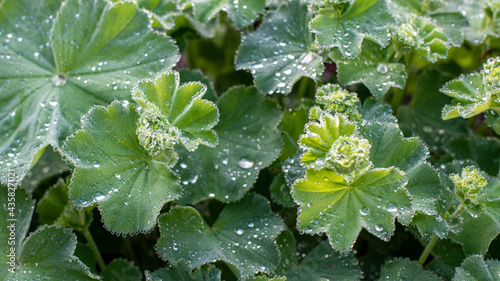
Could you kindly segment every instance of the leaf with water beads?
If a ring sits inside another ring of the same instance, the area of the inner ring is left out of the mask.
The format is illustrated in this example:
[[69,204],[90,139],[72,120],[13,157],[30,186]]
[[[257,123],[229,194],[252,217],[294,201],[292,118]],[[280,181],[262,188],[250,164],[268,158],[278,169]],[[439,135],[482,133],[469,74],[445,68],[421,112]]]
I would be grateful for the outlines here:
[[416,261],[412,261],[407,258],[398,258],[389,261],[385,263],[381,270],[380,275],[380,280],[386,280],[393,281],[406,280],[408,281],[413,280],[442,281],[442,279],[432,271],[424,270],[420,264]]
[[270,211],[269,203],[265,198],[259,195],[250,195],[239,202],[229,205],[223,210],[214,224],[210,227],[193,207],[177,207],[159,218],[159,224],[161,236],[156,247],[157,252],[163,259],[176,262],[182,259],[190,263],[193,269],[207,263],[222,260],[237,268],[237,275],[247,276],[262,272],[270,273],[274,270],[279,260],[279,253],[275,240],[278,235],[285,227],[281,219]]
[[440,59],[446,58],[448,50],[451,46],[448,42],[448,38],[443,32],[432,20],[419,16],[408,15],[405,22],[400,25],[396,31],[394,36],[397,47],[402,53],[412,50],[421,57],[426,60],[433,63]]
[[175,25],[175,21],[177,17],[182,14],[181,10],[178,6],[177,0],[136,0],[139,7],[148,10],[152,12],[153,23],[153,27],[160,27],[166,30],[172,29]]
[[[144,80],[139,82],[133,89],[132,98],[139,103],[142,108],[141,116],[139,120],[138,129],[137,133],[141,142],[152,155],[167,149],[172,149],[175,144],[180,141],[189,151],[193,151],[201,144],[214,147],[218,144],[218,138],[212,128],[217,124],[219,117],[219,111],[214,103],[202,98],[206,91],[207,87],[203,84],[199,82],[191,82],[180,85],[180,79],[178,71],[159,74],[154,80]],[[176,140],[172,139],[172,143],[163,144],[161,139],[153,139],[159,138],[156,134],[164,138],[176,138],[168,134],[176,130],[179,135]],[[148,116],[150,111],[154,112],[152,117]],[[166,131],[161,127],[167,127]],[[142,122],[143,117],[147,120]],[[166,132],[168,136],[164,137]]]
[[338,81],[344,85],[352,85],[358,83],[363,83],[369,89],[371,94],[376,97],[381,97],[392,87],[398,88],[402,89],[405,85],[407,76],[406,70],[404,64],[393,62],[388,58],[386,58],[388,46],[385,48],[369,40],[365,40],[362,45],[363,47],[360,56],[355,59],[345,59],[338,50],[334,50],[330,51],[329,56],[337,63],[338,71]]
[[358,263],[353,253],[342,254],[334,251],[326,240],[322,242],[310,251],[304,259],[299,263],[297,259],[297,251],[292,231],[283,231],[278,238],[277,242],[280,248],[281,256],[281,262],[275,274],[286,276],[286,281],[319,280],[360,280],[362,274],[359,268]]
[[484,259],[484,256],[478,255],[471,255],[465,259],[459,268],[456,268],[455,275],[452,280],[455,281],[472,281],[470,280],[479,281],[491,281],[498,280],[498,276],[500,275],[500,263],[498,260],[490,259]]
[[480,169],[492,176],[496,176],[500,170],[499,159],[498,155],[500,155],[500,141],[498,138],[490,137],[485,137],[478,135],[470,130],[468,136],[459,137],[455,138],[448,142],[444,149],[454,160],[465,160],[469,159],[475,161]]
[[271,94],[275,92],[286,94],[290,92],[294,83],[303,76],[309,77],[315,80],[319,80],[324,68],[322,58],[311,49],[312,37],[307,28],[309,17],[307,5],[298,0],[293,0],[282,6],[276,11],[268,13],[257,31],[244,35],[235,60],[237,69],[243,69],[250,70],[254,78],[255,85],[264,92]]
[[153,272],[145,271],[146,281],[180,280],[187,281],[221,281],[221,271],[213,265],[203,266],[193,271],[188,265],[181,261],[173,264],[168,268],[161,268]]
[[[358,57],[361,51],[362,42],[365,37],[372,39],[379,44],[384,47],[388,45],[390,37],[389,28],[393,26],[395,22],[391,15],[388,13],[385,0],[379,0],[361,12],[353,13],[349,13],[349,9],[342,15],[337,11],[335,6],[322,8],[319,10],[319,14],[309,23],[310,31],[316,34],[316,41],[322,48],[329,49],[336,47],[338,48],[343,57],[351,59]],[[356,5],[356,2],[363,2],[360,0],[356,0],[350,5]]]
[[200,200],[212,198],[225,202],[232,202],[243,197],[256,181],[259,171],[272,163],[279,155],[283,146],[277,127],[282,116],[281,112],[277,107],[276,103],[258,92],[256,88],[235,87],[227,91],[219,100],[217,105],[221,112],[220,121],[214,128],[219,138],[219,143],[217,147],[213,148],[202,146],[192,153],[178,146],[179,158],[175,170],[181,177],[185,189],[184,194],[178,202],[182,204],[194,204]]
[[104,281],[131,281],[142,280],[142,274],[138,267],[134,265],[134,263],[121,258],[119,258],[114,260],[110,263],[106,265],[106,268],[102,271],[101,275]]
[[396,20],[399,26],[400,25],[406,22],[408,16],[412,16],[424,18],[436,25],[446,36],[448,43],[454,46],[459,47],[463,41],[465,32],[469,26],[469,20],[460,12],[459,12],[457,7],[453,7],[455,1],[439,1],[427,2],[424,0],[392,0],[388,2],[388,8],[390,13]]
[[297,225],[300,230],[307,234],[318,234],[326,232],[333,248],[342,252],[350,251],[360,231],[364,228],[374,235],[388,241],[395,228],[394,221],[400,207],[411,209],[411,204],[405,186],[406,180],[403,173],[395,168],[376,168],[368,171],[354,179],[350,184],[342,177],[331,170],[307,170],[306,178],[296,182],[293,188],[292,194],[295,200],[300,206]]
[[495,1],[454,1],[450,3],[457,2],[453,8],[459,11],[462,15],[466,17],[470,24],[469,28],[465,29],[465,39],[476,45],[482,44],[487,37],[498,37],[500,33],[499,32],[500,19],[498,13]]
[[0,9],[0,37],[5,48],[0,48],[0,88],[3,92],[0,98],[0,150],[1,182],[6,182],[7,167],[14,168],[19,176],[16,184],[20,183],[39,151],[49,144],[58,150],[66,137],[80,127],[80,116],[95,104],[106,105],[115,99],[130,99],[130,85],[143,78],[152,76],[156,72],[168,69],[175,65],[179,57],[177,48],[169,37],[153,31],[150,27],[147,13],[139,10],[133,2],[112,3],[103,0],[93,1],[67,0],[61,6],[61,1],[55,0],[32,1],[28,0],[5,0]]
[[407,210],[403,204],[398,210],[398,221],[406,225],[411,221],[414,211],[420,211],[427,214],[436,214],[436,201],[441,191],[439,177],[437,172],[426,160],[428,156],[428,150],[424,143],[419,139],[415,137],[405,138],[401,131],[396,123],[367,122],[359,127],[360,135],[368,140],[372,146],[370,153],[370,159],[373,163],[373,167],[380,168],[386,168],[395,167],[404,173],[408,181],[405,187],[407,189],[412,200],[412,208]]
[[500,111],[500,81],[499,77],[500,69],[500,57],[490,58],[483,66],[483,70],[465,76],[463,75],[445,84],[440,91],[445,94],[454,98],[451,105],[447,105],[443,108],[442,117],[444,120],[457,117],[468,118],[479,114],[489,109],[492,109],[498,112]]
[[[450,98],[439,93],[439,90],[444,83],[456,77],[457,70],[455,66],[451,65],[446,71],[438,71],[438,69],[432,69],[424,70],[418,77],[416,81],[416,87],[412,95],[411,101],[407,106],[401,105],[397,111],[398,123],[406,136],[414,135],[419,136],[426,144],[432,152],[438,153],[442,153],[442,149],[446,147],[450,140],[456,137],[467,134],[467,126],[466,121],[462,119],[444,120],[440,119],[442,107],[446,104],[450,102]],[[431,80],[435,83],[426,83]]]
[[206,22],[217,15],[222,10],[226,12],[232,20],[235,26],[240,29],[252,24],[265,7],[265,0],[193,0],[194,12],[197,19],[202,22]]
[[137,121],[139,116],[134,105],[125,101],[121,102],[115,101],[107,108],[97,106],[89,111],[82,120],[82,129],[67,139],[64,145],[64,150],[68,152],[66,156],[76,166],[69,187],[69,193],[73,203],[79,207],[85,207],[97,203],[101,212],[105,225],[110,231],[120,234],[127,234],[139,231],[147,231],[154,227],[158,214],[165,203],[178,198],[182,192],[178,176],[168,168],[177,160],[176,155],[168,153],[152,156],[142,147],[136,134]]
[[[4,206],[0,211],[0,218],[2,222],[0,226],[0,237],[6,242],[0,248],[1,259],[0,274],[4,279],[9,281],[22,280],[36,280],[43,276],[47,279],[62,280],[96,280],[100,277],[92,274],[89,270],[74,254],[77,242],[77,237],[71,230],[56,226],[44,226],[38,229],[26,237],[31,220],[34,208],[34,200],[22,189],[15,190],[15,211],[11,212],[7,207],[11,197],[5,189],[0,194],[0,201]],[[15,222],[15,236],[13,240],[9,236],[10,231],[9,224],[14,223],[8,219],[18,219]],[[13,254],[9,249],[15,245],[15,251]],[[15,244],[9,245],[7,241],[15,241]],[[12,268],[14,273],[7,271]],[[12,259],[7,255],[13,255]],[[11,267],[10,262],[13,262]]]
[[60,179],[55,185],[45,192],[44,196],[38,201],[36,212],[40,215],[40,219],[41,223],[50,225],[53,224],[67,227],[79,231],[89,228],[92,222],[92,208],[82,209],[78,209],[72,204],[68,198],[68,181]]

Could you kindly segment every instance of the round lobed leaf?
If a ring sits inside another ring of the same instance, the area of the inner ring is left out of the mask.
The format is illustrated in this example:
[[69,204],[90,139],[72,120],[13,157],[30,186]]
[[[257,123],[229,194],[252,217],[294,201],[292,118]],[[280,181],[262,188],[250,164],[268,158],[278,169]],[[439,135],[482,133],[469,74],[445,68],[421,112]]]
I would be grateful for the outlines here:
[[153,228],[156,223],[156,219],[161,209],[166,202],[174,200],[181,196],[182,190],[178,176],[168,167],[177,160],[176,154],[164,154],[154,157],[148,153],[140,143],[136,131],[136,126],[139,116],[134,105],[125,101],[121,102],[115,101],[108,108],[100,107],[95,107],[85,115],[82,121],[82,129],[67,139],[64,145],[64,150],[68,152],[66,157],[76,166],[69,187],[69,193],[73,203],[79,207],[85,207],[97,203],[101,212],[106,227],[114,233],[123,234],[134,233],[138,231],[147,231]]
[[106,105],[115,99],[130,99],[130,86],[140,79],[151,77],[154,73],[173,67],[179,58],[178,49],[168,36],[155,32],[151,29],[148,14],[140,10],[131,2],[112,3],[104,0],[90,1],[66,0],[63,5],[60,0],[43,0],[34,2],[29,0],[7,0],[2,2],[0,9],[0,39],[3,43],[4,48],[0,48],[0,88],[2,92],[0,99],[0,181],[5,184],[8,167],[14,168],[19,175],[17,184],[19,184],[30,167],[37,159],[37,154],[49,144],[59,150],[65,138],[79,128],[81,115],[85,113],[94,105]]

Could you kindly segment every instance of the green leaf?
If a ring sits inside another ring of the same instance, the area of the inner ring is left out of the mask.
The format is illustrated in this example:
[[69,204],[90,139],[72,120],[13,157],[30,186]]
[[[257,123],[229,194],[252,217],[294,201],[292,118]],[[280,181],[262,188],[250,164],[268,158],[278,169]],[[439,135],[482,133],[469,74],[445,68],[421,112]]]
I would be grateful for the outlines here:
[[382,102],[373,98],[367,98],[364,102],[363,106],[361,110],[362,119],[367,121],[385,123],[392,123],[396,124],[398,121],[394,115],[392,110],[390,106],[386,104],[380,103]]
[[0,150],[1,182],[6,183],[6,167],[13,167],[19,175],[16,185],[21,182],[38,152],[49,144],[58,150],[65,138],[79,128],[81,115],[89,110],[95,104],[106,105],[115,99],[126,99],[130,97],[130,86],[140,79],[151,76],[156,72],[168,69],[174,66],[179,57],[177,48],[169,37],[153,31],[149,25],[148,14],[140,10],[131,2],[112,3],[102,0],[90,1],[67,0],[63,6],[59,0],[43,0],[35,2],[28,0],[5,0],[0,9],[0,32],[4,48],[0,49],[0,88],[2,92],[0,99]]
[[434,259],[426,265],[426,269],[433,271],[444,277],[447,280],[451,280],[455,272],[455,268],[459,267],[462,262],[465,258],[465,255],[462,249],[462,246],[453,242],[449,239],[442,239],[437,242],[432,251]]
[[499,31],[500,20],[497,13],[491,13],[495,9],[494,5],[496,5],[495,1],[458,1],[458,5],[455,7],[460,13],[466,17],[470,23],[470,28],[465,30],[465,38],[473,44],[478,45],[484,42],[487,37],[498,37]]
[[170,268],[162,268],[157,270],[153,272],[145,271],[146,281],[173,281],[177,280],[194,281],[221,281],[221,271],[213,265],[203,266],[193,271],[189,267],[189,266],[182,262],[174,263]]
[[57,152],[52,149],[51,147],[47,146],[44,150],[43,154],[36,163],[29,171],[24,178],[20,186],[31,194],[39,184],[44,180],[51,177],[62,174],[69,171],[67,163],[61,159],[61,155]]
[[[310,123],[304,138],[306,152],[301,159],[307,167],[309,160],[328,163],[328,155],[332,154],[333,144],[345,133],[352,134],[358,129],[358,138],[366,140],[369,144],[369,166],[347,176],[335,167],[312,165],[323,170],[307,170],[306,178],[295,183],[292,193],[293,197],[300,206],[298,225],[301,230],[307,233],[319,233],[326,232],[333,247],[341,251],[348,251],[362,228],[382,239],[388,240],[394,230],[394,219],[396,215],[401,223],[407,224],[411,221],[414,211],[418,210],[431,214],[435,213],[435,203],[440,191],[439,179],[436,171],[425,161],[428,152],[422,142],[416,138],[405,138],[395,123],[364,122],[360,125],[342,122],[342,118],[335,116],[335,118],[322,115],[323,122]],[[340,228],[339,224],[349,226]]]
[[[332,115],[327,113],[324,113],[319,116],[318,121],[312,121],[306,124],[306,134],[301,136],[299,141],[299,145],[304,152],[301,158],[302,162],[306,168],[322,169],[326,167],[335,166],[337,158],[329,151],[335,142],[341,138],[355,137],[357,133],[357,129],[356,124],[349,121],[345,115],[339,114]],[[359,159],[352,159],[359,161],[355,161],[349,166],[356,168],[365,168],[366,162],[360,155]]]
[[142,274],[139,270],[133,263],[121,258],[119,258],[114,260],[106,266],[105,270],[101,274],[103,281],[131,281],[142,280]]
[[500,263],[496,260],[490,259],[484,260],[484,256],[473,255],[466,258],[460,267],[456,269],[456,273],[452,280],[455,281],[490,281],[499,280],[500,270]]
[[[387,46],[390,38],[389,28],[393,26],[395,22],[387,10],[385,0],[380,0],[375,3],[372,0],[368,1],[354,1],[353,8],[350,7],[341,17],[336,11],[331,8],[326,8],[320,9],[319,14],[309,23],[310,31],[316,34],[316,41],[322,48],[329,49],[336,47],[338,48],[343,57],[351,59],[358,57],[361,51],[361,46],[364,38],[370,38],[379,44],[383,47]],[[369,8],[363,7],[365,3]]]
[[482,214],[475,218],[465,212],[462,214],[463,220],[462,225],[463,229],[458,234],[450,233],[449,237],[455,241],[462,245],[463,249],[466,254],[480,254],[485,255],[488,250],[491,243],[497,236],[500,232],[500,223],[487,214]]
[[92,221],[92,208],[86,210],[84,209],[76,209],[68,199],[68,183],[60,179],[59,182],[45,193],[38,203],[36,211],[40,216],[40,221],[44,224],[53,224],[75,229],[75,230],[82,231],[82,229],[89,228]]
[[322,242],[309,252],[305,258],[300,263],[297,261],[295,241],[293,234],[289,231],[284,231],[278,238],[278,244],[280,248],[282,263],[277,273],[286,276],[286,281],[319,280],[360,280],[362,274],[360,270],[356,259],[353,253],[345,254],[339,254],[333,250],[327,241]]
[[384,48],[377,44],[368,40],[364,40],[362,44],[362,50],[360,55],[355,59],[345,59],[339,51],[333,49],[329,54],[330,58],[336,62],[338,69],[338,76],[339,82],[345,85],[350,85],[362,83],[369,89],[371,94],[376,97],[381,97],[392,87],[403,89],[406,83],[407,75],[404,64],[393,62],[387,58],[388,47]]
[[346,12],[342,14],[342,19],[345,19],[353,17],[363,12],[372,6],[377,3],[378,0],[353,0],[350,5]]
[[435,214],[435,208],[436,201],[441,191],[439,178],[436,170],[425,161],[428,156],[427,147],[417,138],[413,137],[409,138],[405,138],[397,125],[393,123],[385,123],[371,122],[364,126],[360,126],[360,134],[369,141],[372,146],[370,153],[370,158],[375,168],[386,168],[395,167],[403,172],[408,181],[405,187],[408,190],[412,200],[412,209],[402,210],[404,205],[400,207],[400,216],[397,216],[401,223],[406,224],[410,221],[414,211],[418,210],[428,214]]
[[435,24],[432,19],[428,19],[420,16],[408,15],[404,23],[402,23],[396,31],[395,36],[396,45],[405,53],[407,48],[412,50],[421,57],[426,60],[433,63],[440,59],[446,58],[448,50],[451,46],[448,41],[447,35],[443,33],[442,29]]
[[258,276],[253,276],[246,279],[244,280],[249,281],[285,281],[287,280],[286,277],[282,277],[280,276],[276,277]]
[[448,105],[443,108],[442,118],[447,119],[457,117],[469,118],[490,109],[500,112],[500,88],[499,84],[500,80],[499,76],[500,70],[500,57],[488,59],[483,65],[483,69],[479,72],[473,73],[466,76],[461,76],[457,79],[451,81],[444,85],[441,92],[454,98],[452,105]]
[[446,35],[448,43],[456,47],[460,46],[464,38],[464,32],[469,26],[469,22],[465,16],[458,12],[456,7],[452,7],[454,1],[434,1],[430,2],[425,0],[392,0],[388,2],[389,10],[392,16],[396,19],[399,24],[405,23],[408,16],[412,16],[426,18],[431,21]]
[[440,91],[449,96],[454,98],[452,105],[447,105],[443,108],[442,117],[445,120],[458,117],[469,118],[485,111],[490,108],[490,95],[484,88],[483,76],[479,73],[473,73],[466,76],[461,76],[457,79],[455,79],[445,84]]
[[[402,130],[406,136],[417,135],[424,141],[432,152],[441,153],[443,149],[449,141],[456,137],[462,136],[467,133],[467,123],[462,119],[444,120],[440,119],[442,106],[450,101],[450,98],[439,93],[441,85],[453,78],[453,74],[458,67],[453,63],[448,69],[429,69],[420,74],[415,82],[416,86],[410,102],[408,106],[400,105],[397,112],[398,122]],[[434,83],[427,83],[427,81],[434,81]]]
[[269,12],[264,19],[258,30],[244,35],[235,61],[237,69],[243,69],[250,70],[255,79],[254,84],[265,93],[271,93],[276,92],[286,94],[290,92],[294,83],[302,76],[310,77],[314,80],[319,80],[324,69],[322,58],[311,50],[312,37],[307,28],[309,16],[306,4],[298,0],[294,0],[282,6],[276,11]]
[[[91,274],[89,270],[74,254],[77,242],[77,238],[70,229],[54,226],[43,226],[26,237],[34,208],[34,200],[22,189],[17,189],[14,194],[4,191],[0,193],[0,200],[4,206],[0,211],[0,218],[2,222],[0,226],[0,236],[5,242],[0,248],[1,259],[0,274],[6,280],[35,280],[41,276],[49,279],[60,280],[94,280],[100,277]],[[11,206],[6,202],[12,202],[9,198],[15,198],[15,206]],[[13,227],[15,234],[14,239],[9,238]]]
[[469,135],[455,138],[449,142],[446,146],[443,147],[445,151],[451,155],[456,160],[465,160],[469,159],[475,161],[481,169],[489,174],[489,175],[494,176],[498,174],[500,168],[499,168],[500,142],[497,138],[487,137],[482,137],[477,135],[471,131],[469,131]]
[[304,125],[309,121],[308,117],[309,107],[311,106],[305,103],[301,103],[297,108],[287,111],[283,112],[283,117],[278,127],[281,132],[284,144],[283,151],[278,159],[283,160],[293,156],[299,149],[298,142],[300,136],[303,132]]
[[206,91],[204,95],[203,94],[203,98],[213,102],[217,102],[218,97],[213,84],[211,80],[203,74],[201,70],[197,69],[193,70],[187,69],[181,69],[179,72],[180,79],[180,83],[183,84],[191,82],[200,82],[206,86]]
[[64,145],[64,150],[69,152],[67,157],[76,166],[69,188],[69,193],[73,203],[79,207],[84,207],[98,203],[106,227],[113,232],[121,234],[133,233],[139,231],[149,231],[156,223],[156,219],[163,205],[167,202],[178,198],[182,191],[178,177],[168,166],[174,156],[166,155],[167,161],[163,158],[154,158],[139,144],[139,140],[136,134],[136,123],[139,117],[134,106],[126,102],[119,102],[115,101],[108,108],[100,107],[94,107],[82,120],[82,129],[69,138]]
[[193,0],[194,9],[194,13],[197,19],[202,22],[206,22],[217,15],[222,10],[226,12],[232,20],[234,24],[237,28],[241,29],[253,23],[258,16],[265,8],[265,0],[242,0],[238,1],[222,0]]
[[178,16],[182,14],[181,9],[178,8],[177,0],[136,0],[139,7],[146,9],[152,12],[154,16],[153,19],[158,22],[153,22],[153,27],[161,27],[167,30],[172,29],[175,25],[175,20]]
[[179,201],[183,204],[193,204],[204,199],[215,198],[223,202],[232,202],[243,197],[256,181],[259,171],[269,165],[278,157],[283,146],[277,128],[281,118],[281,113],[274,102],[261,94],[254,88],[237,87],[229,90],[221,97],[217,104],[221,114],[219,123],[214,128],[219,138],[219,145],[215,148],[201,147],[191,154],[179,147],[179,158],[175,170],[181,177],[182,183],[185,187],[184,195]]
[[374,235],[385,240],[389,240],[395,230],[394,221],[400,207],[411,208],[410,200],[404,187],[406,181],[402,172],[395,168],[379,168],[370,170],[357,178],[351,183],[346,182],[342,177],[329,170],[321,170],[317,171],[312,169],[307,170],[306,178],[295,183],[292,193],[295,200],[300,206],[297,225],[299,229],[307,234],[317,234],[326,232],[333,248],[341,252],[350,251],[360,231],[364,228]]
[[284,173],[279,173],[274,179],[270,186],[271,198],[277,203],[285,207],[296,207],[296,205],[292,198],[290,194],[290,188],[287,184]]
[[380,276],[381,276],[379,280],[392,280],[390,281],[407,280],[409,281],[414,280],[421,280],[438,281],[443,280],[434,273],[430,271],[424,270],[420,264],[407,258],[399,258],[397,259],[391,260],[385,263],[381,270]]
[[[142,135],[155,130],[156,120],[150,120],[149,113],[151,111],[158,115],[153,116],[169,125],[174,127],[181,133],[179,137],[181,142],[189,151],[193,151],[201,144],[213,147],[217,145],[218,139],[212,128],[218,121],[219,117],[219,113],[215,104],[201,98],[205,93],[207,88],[204,84],[197,82],[191,82],[181,85],[180,84],[179,72],[160,73],[154,80],[145,80],[141,81],[134,87],[132,96],[135,101],[139,103],[142,108],[141,118],[137,133],[141,142],[150,153],[162,151],[161,145],[152,146],[156,143],[162,140],[155,140],[156,136]],[[146,146],[143,142],[144,137],[153,139]],[[150,127],[143,127],[142,118],[145,118],[144,122]],[[152,132],[156,135],[156,130]]]
[[193,207],[176,207],[167,214],[160,217],[159,222],[161,234],[156,249],[161,258],[176,262],[182,259],[190,263],[195,268],[207,263],[222,260],[236,267],[242,276],[252,275],[259,272],[272,272],[276,267],[279,260],[279,253],[275,240],[279,233],[285,228],[281,219],[270,211],[269,204],[265,198],[259,195],[250,195],[239,202],[229,205],[223,210],[214,224],[210,227]]

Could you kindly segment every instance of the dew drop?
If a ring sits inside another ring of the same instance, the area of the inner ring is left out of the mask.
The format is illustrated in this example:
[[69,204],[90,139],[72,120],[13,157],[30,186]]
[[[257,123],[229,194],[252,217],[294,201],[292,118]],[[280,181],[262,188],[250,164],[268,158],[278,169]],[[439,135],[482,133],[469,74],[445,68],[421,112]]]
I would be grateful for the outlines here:
[[385,211],[392,212],[397,212],[398,210],[397,205],[393,203],[388,203],[385,208],[387,210]]
[[241,158],[238,162],[238,165],[243,169],[249,169],[249,168],[253,167],[254,164],[255,163],[245,158]]
[[95,201],[100,201],[104,199],[105,199],[105,195],[99,192],[97,193],[96,194],[94,198]]
[[383,231],[383,226],[382,226],[378,224],[375,226],[375,230],[379,232]]
[[361,208],[359,212],[360,212],[361,215],[365,216],[369,214],[370,212],[370,210],[366,207],[362,207],[364,208]]
[[388,72],[387,65],[382,63],[380,63],[380,65],[379,63],[376,69],[377,71],[378,72],[382,74],[384,74]]
[[236,234],[239,235],[243,235],[244,231],[243,229],[239,228],[236,230]]

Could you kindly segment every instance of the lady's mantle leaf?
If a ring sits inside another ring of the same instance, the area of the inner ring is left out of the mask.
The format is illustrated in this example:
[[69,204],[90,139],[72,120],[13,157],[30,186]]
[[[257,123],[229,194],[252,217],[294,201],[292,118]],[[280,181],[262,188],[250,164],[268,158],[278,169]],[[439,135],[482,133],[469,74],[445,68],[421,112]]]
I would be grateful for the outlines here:
[[388,91],[390,87],[403,88],[405,84],[407,76],[404,64],[389,61],[389,59],[385,57],[388,50],[371,41],[365,40],[362,45],[363,47],[360,56],[355,59],[346,59],[336,50],[332,50],[328,55],[336,62],[338,69],[338,76],[339,82],[345,85],[350,85],[358,83],[363,83],[370,91],[370,93],[376,97],[381,97]]
[[191,153],[179,147],[179,160],[174,170],[181,176],[182,182],[186,189],[180,201],[183,204],[193,204],[207,198],[215,198],[224,202],[230,202],[240,199],[250,189],[257,178],[259,171],[272,163],[278,156],[283,146],[277,128],[282,115],[275,102],[265,97],[254,88],[237,87],[231,89],[220,98],[217,105],[221,112],[220,121],[214,128],[219,138],[219,143],[216,148],[212,148],[203,146]]
[[385,0],[379,0],[373,4],[372,1],[354,0],[351,5],[358,5],[358,2],[368,2],[373,5],[362,11],[350,12],[354,9],[349,9],[341,16],[334,6],[320,9],[319,14],[310,22],[309,26],[311,31],[316,34],[316,42],[323,48],[329,49],[337,46],[344,57],[352,59],[358,57],[361,51],[362,40],[366,37],[372,39],[384,47],[388,45],[390,37],[389,28],[396,22],[387,11]]
[[348,183],[344,178],[332,171],[326,169],[317,171],[312,169],[307,170],[306,178],[298,181],[294,186],[292,193],[295,200],[300,205],[298,223],[299,229],[309,234],[317,234],[326,232],[333,247],[338,250],[344,252],[350,250],[362,228],[364,228],[381,239],[388,240],[394,231],[394,221],[400,207],[412,208],[405,187],[406,180],[403,173],[395,168],[379,168],[370,170],[357,178],[352,183]]
[[312,39],[307,27],[308,17],[307,5],[303,4],[298,0],[293,0],[286,5],[282,5],[278,10],[267,14],[258,30],[244,36],[236,58],[236,68],[250,70],[254,77],[256,86],[266,93],[271,94],[275,91],[279,93],[288,94],[291,90],[294,82],[304,75],[315,80],[319,78],[323,70],[322,58],[310,50]]
[[[464,38],[464,31],[470,25],[464,13],[459,12],[457,7],[450,7],[455,4],[452,2],[464,2],[462,1],[440,1],[426,2],[426,0],[390,0],[388,4],[389,11],[399,24],[400,25],[406,22],[408,17],[419,17],[431,22],[439,28],[440,33],[444,33],[447,39],[444,41],[454,46],[460,46]],[[431,40],[427,40],[429,43]]]
[[442,113],[442,117],[444,120],[457,117],[468,118],[479,114],[489,109],[492,109],[498,112],[500,111],[500,80],[499,76],[500,70],[500,57],[495,58],[490,58],[484,65],[484,69],[478,73],[473,73],[466,76],[463,75],[458,78],[446,83],[440,91],[445,94],[454,98],[452,104],[444,106]]
[[[150,125],[156,120],[150,120],[150,112],[165,125],[175,127],[170,129],[180,131],[179,139],[189,151],[194,151],[200,143],[214,148],[217,144],[218,140],[216,135],[212,128],[217,124],[219,117],[219,113],[215,104],[202,98],[208,88],[204,84],[197,82],[192,82],[180,85],[179,73],[176,72],[162,73],[153,80],[143,80],[134,88],[132,96],[134,100],[138,102],[142,108],[141,118],[139,122],[138,134],[142,145],[142,137],[153,138],[156,136],[142,136],[153,130],[160,130],[163,128],[155,128],[156,124]],[[146,145],[146,149],[150,152],[157,149],[155,147],[151,148]],[[148,128],[142,127],[145,121]],[[154,140],[155,143],[161,140]]]
[[218,14],[221,9],[228,13],[234,24],[238,28],[243,28],[251,24],[264,9],[265,7],[265,0],[235,0],[237,1],[229,0],[193,0],[194,9],[194,13],[198,20],[202,22],[206,22]]
[[[29,194],[28,196],[23,189],[17,189],[15,193],[15,211],[9,210],[8,205],[10,194],[4,190],[0,194],[0,201],[3,206],[0,210],[0,218],[2,222],[0,226],[0,238],[6,242],[0,247],[1,258],[0,275],[5,280],[11,281],[20,280],[38,280],[42,275],[49,279],[60,280],[92,280],[99,279],[99,277],[91,274],[89,270],[74,254],[77,242],[77,237],[70,230],[62,227],[50,226],[43,226],[26,238],[32,215],[34,208],[34,202]],[[9,224],[15,223],[15,236],[13,240],[9,238],[10,229]],[[16,242],[9,246],[8,241]],[[11,247],[15,248],[15,252],[10,251]],[[12,268],[14,273],[8,272]],[[12,219],[18,219],[14,222]]]
[[215,267],[215,265],[204,266],[193,271],[189,266],[181,261],[182,262],[175,263],[169,268],[162,268],[157,270],[153,272],[145,271],[146,281],[182,280],[185,281],[221,281],[221,271]]
[[142,280],[142,274],[138,267],[137,267],[131,262],[121,258],[114,260],[106,266],[105,270],[101,274],[103,278],[103,281],[131,281]]
[[286,276],[286,281],[319,280],[360,280],[361,274],[357,261],[353,253],[343,254],[339,254],[333,250],[326,240],[310,251],[304,259],[299,263],[297,260],[297,251],[294,238],[292,232],[288,231],[284,231],[279,236],[277,242],[280,248],[281,256],[281,262],[275,274]]
[[159,221],[161,236],[156,247],[157,252],[163,259],[176,262],[183,259],[190,263],[195,268],[207,263],[222,260],[236,267],[241,275],[246,276],[261,272],[272,272],[278,264],[279,254],[275,239],[285,226],[280,218],[271,212],[267,200],[259,195],[250,195],[239,202],[227,206],[222,212],[212,227],[208,226],[199,213],[193,207],[176,207],[169,213],[160,217]]
[[36,211],[40,216],[41,223],[50,225],[53,224],[68,227],[81,232],[84,228],[89,228],[92,221],[92,208],[84,209],[78,209],[72,204],[68,198],[68,182],[60,179],[56,184],[45,193],[38,203]]
[[414,280],[441,281],[442,279],[434,273],[430,271],[424,270],[418,262],[409,260],[408,258],[400,258],[389,261],[382,267],[379,280],[385,280],[394,281],[405,280],[409,281]]
[[499,280],[500,272],[500,262],[496,260],[490,259],[484,260],[483,256],[476,255],[472,255],[465,259],[460,267],[456,269],[456,273],[452,280],[455,281],[494,281]]
[[17,184],[22,180],[38,152],[49,144],[56,148],[60,148],[60,143],[80,126],[80,116],[95,104],[106,105],[116,98],[122,99],[130,97],[130,85],[159,71],[171,68],[179,58],[178,51],[171,39],[152,30],[149,26],[148,15],[138,9],[134,3],[130,2],[111,3],[103,0],[89,1],[67,0],[62,6],[59,0],[7,0],[2,2],[0,9],[0,38],[4,47],[0,49],[0,88],[2,92],[0,99],[0,181],[6,183],[7,167],[14,168],[19,175]]
[[[353,244],[362,227],[380,238],[387,240],[393,233],[395,216],[403,224],[409,224],[415,210],[419,210],[429,214],[435,213],[435,201],[439,193],[439,179],[435,170],[425,162],[427,151],[422,142],[415,138],[404,138],[396,124],[364,121],[358,124],[345,121],[342,115],[323,114],[319,118],[319,122],[311,122],[307,127],[307,132],[301,140],[301,145],[305,150],[302,161],[306,167],[312,168],[307,171],[305,178],[296,182],[293,188],[292,195],[300,206],[298,222],[299,229],[307,233],[327,233],[334,248],[346,252]],[[369,145],[358,145],[354,142],[342,142],[341,149],[337,149],[337,142],[347,137],[365,141]],[[344,161],[353,165],[341,165]],[[335,166],[340,163],[341,167]]]
[[402,23],[396,31],[395,37],[396,43],[403,53],[407,49],[413,50],[416,54],[430,62],[436,62],[437,60],[446,58],[448,49],[452,46],[448,42],[448,38],[443,32],[443,30],[430,20],[419,16],[407,16],[406,22]]
[[85,207],[98,202],[106,226],[113,232],[123,234],[149,230],[155,225],[157,217],[163,205],[167,202],[178,198],[182,192],[177,175],[170,170],[168,164],[176,159],[168,159],[176,156],[162,154],[158,157],[153,158],[140,144],[136,132],[136,123],[139,117],[134,106],[125,101],[121,103],[116,101],[107,108],[95,107],[83,118],[82,129],[69,138],[64,145],[64,150],[68,152],[67,156],[76,166],[69,188],[70,197],[76,206]]

